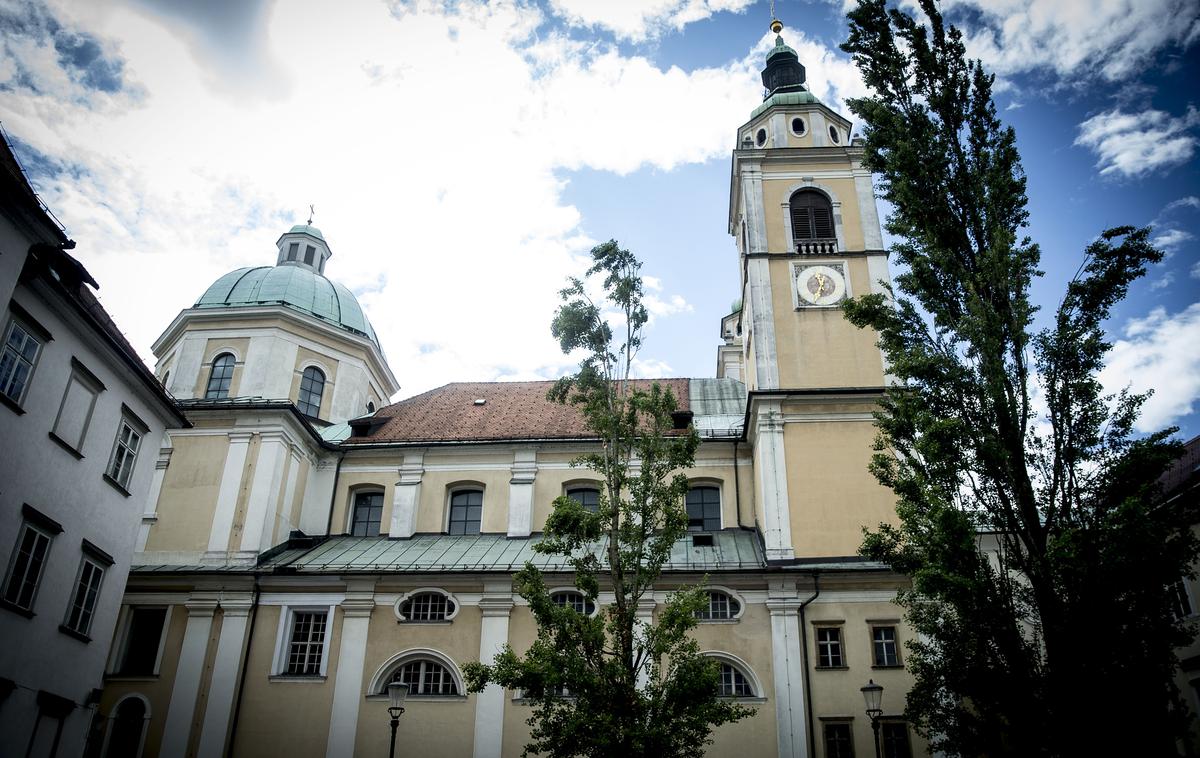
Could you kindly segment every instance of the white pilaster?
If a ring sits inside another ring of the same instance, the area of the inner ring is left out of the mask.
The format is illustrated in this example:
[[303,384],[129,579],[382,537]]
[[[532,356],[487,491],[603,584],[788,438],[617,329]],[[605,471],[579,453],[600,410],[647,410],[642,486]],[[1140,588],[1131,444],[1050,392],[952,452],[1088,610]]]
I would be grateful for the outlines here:
[[752,304],[750,311],[751,317],[751,332],[755,353],[755,365],[757,386],[752,389],[762,390],[777,389],[779,385],[779,377],[776,348],[774,313],[769,262],[766,258],[751,258],[747,263],[747,273],[749,293]]
[[285,448],[287,444],[281,432],[263,432],[260,436],[260,443],[257,460],[247,503],[245,520],[239,549],[244,553],[254,553],[268,550],[273,544],[273,529],[277,504],[279,499]]
[[417,510],[420,498],[420,486],[424,472],[422,451],[405,453],[403,462],[399,470],[399,479],[394,489],[389,537],[411,538],[415,531]]
[[346,597],[341,604],[342,626],[337,670],[334,685],[326,758],[353,758],[359,708],[364,696],[361,690],[366,647],[371,613],[374,608],[373,583],[352,583],[347,587]]
[[[646,628],[653,624],[653,613],[656,607],[656,602],[651,598],[644,598],[638,602],[635,613],[636,635],[644,640]],[[637,687],[644,690],[650,683],[648,668],[643,668],[638,672]]]
[[758,405],[755,418],[755,440],[754,445],[755,467],[758,472],[757,483],[759,500],[762,506],[764,521],[763,527],[766,556],[769,560],[790,559],[795,557],[791,527],[784,440],[784,424],[780,401],[763,400]]
[[188,617],[165,722],[160,755],[164,758],[184,758],[193,726],[193,720],[214,613],[217,606],[217,597],[215,593],[194,593],[186,603]]
[[157,505],[173,449],[169,433],[164,431],[158,457],[152,477],[150,489],[145,504],[135,546],[135,552],[144,552],[148,539],[150,529],[157,520]]
[[808,742],[806,726],[802,656],[798,609],[802,603],[796,596],[795,587],[785,585],[781,587],[772,587],[767,602],[771,623],[771,636],[777,727],[778,755],[782,758],[808,758]]
[[741,166],[743,205],[750,253],[763,253],[768,251],[765,220],[761,163],[743,162]]
[[508,537],[528,537],[531,533],[534,483],[537,473],[536,450],[517,450],[514,454],[514,460],[511,470],[509,507],[508,514]]
[[[876,255],[867,255],[866,257],[871,286],[871,293],[884,295],[892,303],[892,295],[884,285],[891,282],[887,254],[878,254]],[[880,354],[885,380],[885,385],[891,386],[897,384],[897,379],[890,373],[890,364],[885,353],[880,349]],[[874,208],[873,197],[870,207]]]
[[[508,641],[509,618],[513,604],[511,583],[505,582],[497,584],[485,583],[484,594],[479,603],[481,615],[480,661],[489,664]],[[501,758],[503,731],[504,689],[494,683],[488,685],[477,697],[475,714],[473,758]]]
[[208,547],[209,553],[219,553],[223,559],[227,552],[249,444],[252,434],[248,432],[231,432],[221,479]]
[[289,443],[287,447],[288,454],[287,458],[286,475],[283,499],[279,506],[291,527],[299,530],[299,514],[293,523],[292,515],[296,490],[302,458],[302,452],[297,445]]
[[222,618],[197,756],[201,758],[221,758],[225,752],[232,705],[244,646],[249,612],[252,603],[250,594],[238,593],[231,596],[223,596],[220,602]]
[[[869,251],[884,249],[871,175],[869,172],[856,173],[854,177],[856,195],[859,207],[861,225],[865,249]],[[873,275],[872,284],[875,284]]]

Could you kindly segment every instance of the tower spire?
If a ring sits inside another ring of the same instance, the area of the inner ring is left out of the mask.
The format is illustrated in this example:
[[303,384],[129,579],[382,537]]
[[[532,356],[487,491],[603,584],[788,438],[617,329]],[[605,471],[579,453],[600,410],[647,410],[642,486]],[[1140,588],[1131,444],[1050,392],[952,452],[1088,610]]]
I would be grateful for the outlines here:
[[764,100],[779,92],[797,92],[804,91],[805,69],[799,62],[797,52],[785,44],[781,34],[783,23],[774,16],[774,7],[772,2],[772,20],[770,26],[771,31],[777,35],[774,48],[766,56],[766,65],[761,75],[763,85],[766,90]]

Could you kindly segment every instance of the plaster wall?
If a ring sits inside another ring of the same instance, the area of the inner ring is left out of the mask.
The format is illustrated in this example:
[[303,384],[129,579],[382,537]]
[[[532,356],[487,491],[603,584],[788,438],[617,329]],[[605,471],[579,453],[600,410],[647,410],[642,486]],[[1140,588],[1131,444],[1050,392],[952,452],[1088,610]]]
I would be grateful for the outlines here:
[[172,437],[175,451],[165,473],[160,496],[157,506],[158,520],[150,530],[146,545],[146,551],[203,551],[207,547],[220,485],[223,475],[230,438],[224,433],[208,435],[177,435]]

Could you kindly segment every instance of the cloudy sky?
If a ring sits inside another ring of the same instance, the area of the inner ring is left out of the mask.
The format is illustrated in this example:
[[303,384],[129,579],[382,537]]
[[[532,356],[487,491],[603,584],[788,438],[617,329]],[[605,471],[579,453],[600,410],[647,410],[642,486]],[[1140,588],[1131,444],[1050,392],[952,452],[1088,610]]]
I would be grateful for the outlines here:
[[[582,270],[589,246],[614,236],[644,259],[654,318],[641,370],[647,375],[708,376],[714,372],[718,323],[738,293],[734,245],[726,230],[729,159],[736,129],[762,97],[757,74],[770,41],[768,3],[745,0],[551,0],[542,3],[189,0],[0,0],[0,119],[40,194],[79,244],[75,252],[101,282],[100,297],[146,359],[153,339],[218,276],[236,267],[273,264],[278,234],[306,218],[310,202],[335,254],[326,271],[360,295],[406,396],[452,380],[553,378],[572,366],[549,337],[548,326],[563,279]],[[1104,378],[1110,388],[1157,389],[1143,420],[1146,429],[1179,423],[1188,437],[1200,432],[1200,119],[1195,82],[1200,80],[1200,0],[942,0],[944,9],[999,78],[998,105],[1017,131],[1029,181],[1032,235],[1043,245],[1045,277],[1035,285],[1035,298],[1050,309],[1079,266],[1084,245],[1107,225],[1152,224],[1169,257],[1136,286],[1109,326],[1116,347]],[[798,50],[816,96],[845,112],[843,98],[864,93],[857,72],[837,47],[845,34],[842,0],[778,1],[785,38]]]

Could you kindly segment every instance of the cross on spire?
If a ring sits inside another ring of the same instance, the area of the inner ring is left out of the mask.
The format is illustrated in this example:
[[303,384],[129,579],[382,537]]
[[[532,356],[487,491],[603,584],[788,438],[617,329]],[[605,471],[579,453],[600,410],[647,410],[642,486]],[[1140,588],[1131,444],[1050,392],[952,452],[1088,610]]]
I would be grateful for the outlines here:
[[315,214],[315,210],[314,205],[310,204],[310,213],[307,222],[307,224],[311,226],[313,221],[313,217]]

